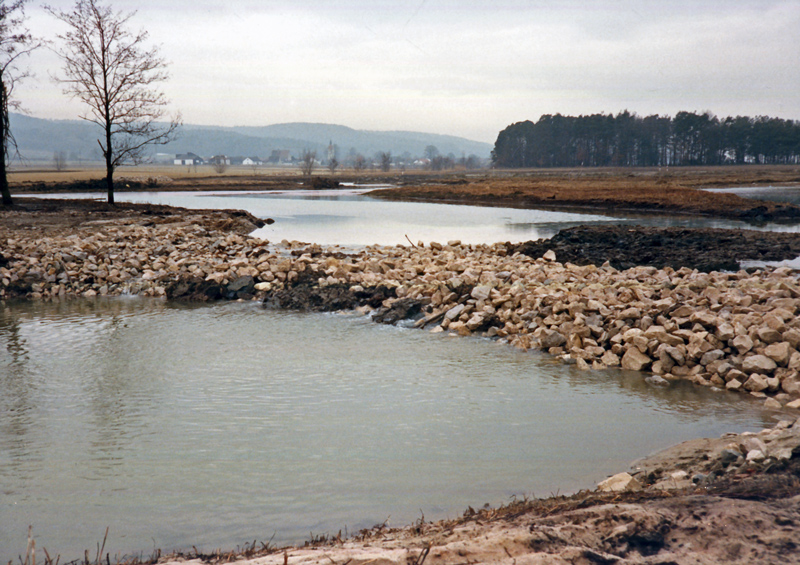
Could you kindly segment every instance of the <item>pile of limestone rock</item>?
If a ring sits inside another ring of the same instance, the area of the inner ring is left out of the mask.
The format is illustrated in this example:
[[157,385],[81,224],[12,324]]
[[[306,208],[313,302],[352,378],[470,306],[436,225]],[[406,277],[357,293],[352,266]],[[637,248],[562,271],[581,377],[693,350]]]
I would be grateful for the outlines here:
[[552,251],[537,259],[509,251],[507,244],[463,245],[459,241],[401,246],[371,246],[354,251],[285,241],[277,246],[260,239],[187,225],[151,226],[131,225],[105,228],[87,235],[58,236],[28,239],[0,232],[0,300],[18,296],[48,300],[76,296],[134,294],[175,297],[177,286],[201,282],[208,298],[247,298],[274,302],[276,297],[302,284],[310,293],[333,289],[359,297],[378,287],[384,290],[378,311],[412,303],[416,326],[462,334],[501,338],[520,348],[541,348],[587,369],[613,367],[652,373],[651,382],[661,385],[682,377],[701,384],[761,396],[771,408],[800,408],[800,321],[796,317],[800,301],[800,286],[793,269],[706,273],[688,269],[636,267],[621,272],[609,266],[560,264]]

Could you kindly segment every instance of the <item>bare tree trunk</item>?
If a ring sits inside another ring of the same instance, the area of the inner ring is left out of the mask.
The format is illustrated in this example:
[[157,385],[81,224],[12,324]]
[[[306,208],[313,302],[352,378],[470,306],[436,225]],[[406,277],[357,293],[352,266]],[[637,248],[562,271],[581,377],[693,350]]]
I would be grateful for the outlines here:
[[0,71],[0,135],[3,137],[0,140],[0,193],[2,193],[2,202],[4,206],[9,207],[13,205],[8,183],[6,162],[7,158],[8,136],[10,131],[8,120],[9,119],[8,108],[7,92],[4,79],[2,75],[2,71]]
[[[114,165],[112,151],[112,139],[111,120],[107,118],[105,129],[105,146],[103,150],[106,166],[107,200],[109,204],[114,204],[114,183],[113,179],[114,171]],[[108,109],[105,115],[109,115]]]

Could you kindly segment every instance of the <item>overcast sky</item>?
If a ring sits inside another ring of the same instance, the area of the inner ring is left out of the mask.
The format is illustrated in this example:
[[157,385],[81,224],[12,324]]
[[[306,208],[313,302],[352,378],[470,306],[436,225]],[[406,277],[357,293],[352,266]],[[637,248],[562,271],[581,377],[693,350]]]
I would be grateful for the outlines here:
[[[614,113],[626,109],[641,115],[710,110],[717,115],[767,115],[800,120],[800,0],[526,0],[484,2],[451,0],[158,0],[117,0],[110,3],[121,11],[138,10],[131,27],[146,29],[169,63],[170,79],[162,88],[186,123],[213,125],[262,125],[301,121],[330,123],[371,130],[409,130],[456,135],[491,143],[508,124],[549,114]],[[59,59],[42,49],[29,59],[34,75],[14,93],[33,117],[75,120],[82,108],[64,96],[49,76],[59,71]],[[49,40],[64,29],[33,0],[27,10],[31,32]],[[67,9],[73,2],[52,0],[49,5]]]

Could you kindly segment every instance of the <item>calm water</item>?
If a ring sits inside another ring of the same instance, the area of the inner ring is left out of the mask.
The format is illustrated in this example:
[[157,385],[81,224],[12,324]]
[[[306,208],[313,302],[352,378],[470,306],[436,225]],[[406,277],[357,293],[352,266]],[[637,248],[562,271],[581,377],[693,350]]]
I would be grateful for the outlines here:
[[[326,245],[360,246],[374,244],[388,245],[407,244],[406,236],[414,242],[447,241],[457,239],[471,244],[505,241],[517,242],[550,237],[563,228],[585,224],[631,224],[657,226],[744,228],[780,231],[800,231],[800,225],[769,224],[756,226],[737,221],[681,216],[639,216],[628,214],[585,214],[549,211],[420,203],[389,202],[363,196],[368,189],[349,188],[341,190],[317,191],[206,193],[164,192],[116,193],[117,200],[181,206],[189,208],[233,208],[244,209],[261,218],[273,218],[275,223],[256,231],[255,235],[272,241],[295,240]],[[70,194],[63,197],[97,197],[97,194]]]
[[27,525],[33,524],[38,548],[60,553],[63,561],[94,552],[108,525],[110,555],[149,554],[155,548],[231,548],[255,539],[282,543],[305,540],[311,533],[354,531],[387,520],[392,525],[461,514],[467,505],[500,504],[517,495],[544,495],[587,488],[642,455],[689,438],[764,427],[769,421],[756,402],[691,386],[654,389],[645,384],[640,373],[582,372],[535,353],[524,353],[495,342],[378,325],[356,315],[305,315],[267,310],[249,302],[192,307],[132,298],[55,304],[0,304],[0,561],[14,560],[25,551]]

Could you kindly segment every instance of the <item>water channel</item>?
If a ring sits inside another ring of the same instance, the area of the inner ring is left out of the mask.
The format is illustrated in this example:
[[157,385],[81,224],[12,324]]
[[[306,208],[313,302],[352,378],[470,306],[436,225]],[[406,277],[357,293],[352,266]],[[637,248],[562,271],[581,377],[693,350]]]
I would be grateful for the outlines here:
[[[638,457],[688,438],[763,428],[775,418],[749,399],[679,383],[667,389],[649,387],[640,374],[620,371],[582,372],[537,353],[520,352],[498,342],[378,325],[356,314],[303,314],[266,310],[251,302],[190,306],[124,296],[116,299],[54,303],[9,303],[0,305],[0,561],[14,560],[25,551],[28,524],[33,525],[38,547],[62,555],[62,562],[94,549],[109,527],[108,551],[114,556],[149,554],[155,549],[230,549],[251,541],[301,542],[312,534],[354,531],[386,521],[392,525],[459,515],[468,505],[501,504],[516,496],[540,496],[588,488]],[[277,219],[269,239],[298,239],[328,244],[401,243],[406,233],[415,239],[481,241],[529,239],[572,223],[636,220],[517,210],[375,203],[391,209],[357,211],[358,194],[306,199],[302,197],[163,195],[119,196],[201,208],[234,207]]]

